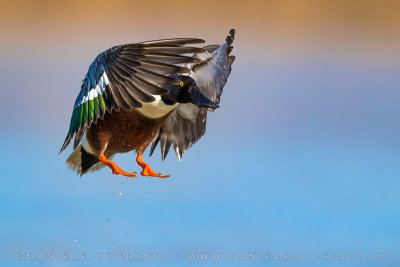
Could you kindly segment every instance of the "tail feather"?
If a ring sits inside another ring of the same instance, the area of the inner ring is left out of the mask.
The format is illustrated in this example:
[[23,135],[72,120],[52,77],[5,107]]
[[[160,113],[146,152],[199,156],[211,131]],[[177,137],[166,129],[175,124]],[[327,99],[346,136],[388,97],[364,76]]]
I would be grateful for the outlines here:
[[81,176],[88,172],[89,171],[95,171],[105,166],[99,161],[98,157],[85,150],[84,146],[80,145],[71,153],[71,154],[68,159],[67,158],[66,164],[75,171]]

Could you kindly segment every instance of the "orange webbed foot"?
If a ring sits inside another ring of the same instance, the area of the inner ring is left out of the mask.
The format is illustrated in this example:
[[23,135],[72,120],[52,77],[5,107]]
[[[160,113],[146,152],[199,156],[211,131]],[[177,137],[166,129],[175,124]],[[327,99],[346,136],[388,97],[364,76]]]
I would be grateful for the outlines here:
[[108,160],[102,152],[99,157],[99,159],[100,161],[111,169],[113,174],[119,175],[120,174],[124,176],[131,177],[131,178],[136,177],[136,173],[129,173],[120,168],[117,164],[113,162]]
[[143,162],[142,158],[142,154],[138,154],[136,161],[143,169],[140,173],[143,176],[148,176],[162,178],[167,178],[171,176],[169,175],[161,175],[161,174],[154,171],[153,171],[147,163]]

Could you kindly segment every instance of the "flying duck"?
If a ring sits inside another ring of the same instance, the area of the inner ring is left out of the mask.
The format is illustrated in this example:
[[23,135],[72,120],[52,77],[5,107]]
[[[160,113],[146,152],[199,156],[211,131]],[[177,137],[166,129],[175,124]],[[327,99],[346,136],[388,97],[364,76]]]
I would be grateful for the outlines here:
[[191,45],[206,42],[202,39],[190,38],[180,38],[159,40],[115,46],[99,54],[90,66],[74,105],[68,133],[59,154],[65,150],[74,136],[74,150],[65,163],[82,176],[89,171],[94,171],[104,166],[108,166],[114,174],[119,174],[130,177],[136,177],[136,172],[126,172],[110,159],[117,153],[125,153],[133,150],[137,152],[136,162],[142,167],[141,175],[163,178],[170,177],[153,171],[147,163],[143,162],[142,155],[151,142],[150,157],[160,143],[162,161],[165,159],[172,145],[179,161],[183,153],[203,136],[206,130],[207,111],[213,111],[219,107],[220,98],[236,56],[230,55],[236,30],[232,29],[223,44],[197,47]]

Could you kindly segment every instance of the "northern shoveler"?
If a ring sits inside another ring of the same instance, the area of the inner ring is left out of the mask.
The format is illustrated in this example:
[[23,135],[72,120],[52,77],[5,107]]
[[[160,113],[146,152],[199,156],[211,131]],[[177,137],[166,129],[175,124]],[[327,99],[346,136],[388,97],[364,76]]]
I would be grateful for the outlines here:
[[207,112],[218,108],[223,88],[231,71],[231,66],[235,58],[231,54],[235,30],[231,29],[223,45],[211,45],[200,48],[186,45],[204,43],[203,39],[185,38],[167,39],[115,46],[99,54],[92,63],[82,83],[81,89],[75,103],[68,133],[60,153],[67,147],[75,134],[74,150],[67,160],[67,165],[77,171],[81,176],[89,171],[93,171],[107,165],[114,173],[135,178],[136,173],[130,173],[123,170],[109,159],[117,153],[124,153],[134,150],[138,153],[136,161],[142,168],[141,175],[164,178],[169,176],[155,172],[142,159],[142,154],[152,141],[150,157],[160,142],[162,161],[166,157],[172,144],[179,160],[188,148],[194,144],[205,133]]

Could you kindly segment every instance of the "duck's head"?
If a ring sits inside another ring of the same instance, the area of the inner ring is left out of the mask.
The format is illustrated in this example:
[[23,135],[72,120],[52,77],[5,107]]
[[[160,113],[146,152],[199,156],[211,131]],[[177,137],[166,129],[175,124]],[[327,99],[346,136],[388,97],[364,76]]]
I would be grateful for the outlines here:
[[199,107],[210,108],[215,109],[219,107],[219,105],[215,103],[205,96],[197,85],[193,78],[183,75],[169,75],[172,77],[181,81],[179,85],[165,85],[164,87],[170,91],[166,94],[162,96],[162,100],[167,104],[172,105],[176,103],[192,103]]

